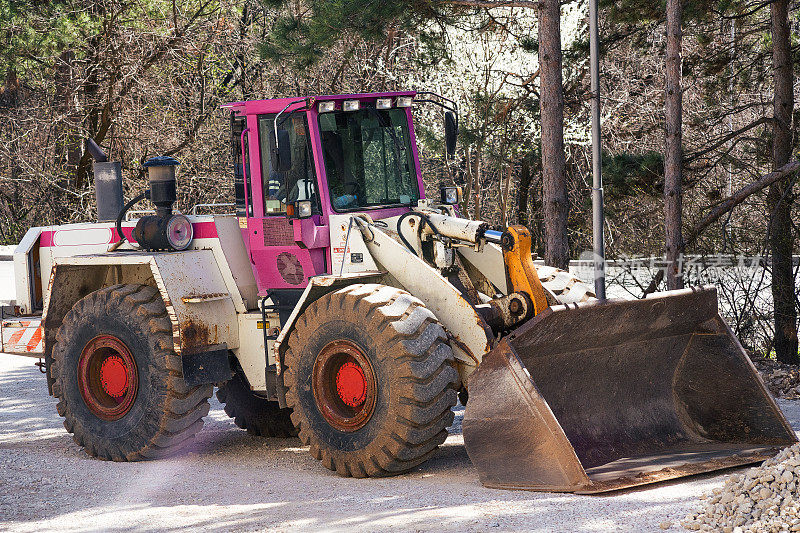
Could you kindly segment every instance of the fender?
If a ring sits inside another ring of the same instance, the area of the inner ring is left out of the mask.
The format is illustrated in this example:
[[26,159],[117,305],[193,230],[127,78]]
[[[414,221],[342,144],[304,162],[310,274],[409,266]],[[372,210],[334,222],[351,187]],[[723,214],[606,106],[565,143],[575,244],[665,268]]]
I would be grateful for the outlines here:
[[[198,354],[215,359],[224,356],[227,364],[228,350],[239,347],[239,334],[235,305],[211,250],[192,250],[184,252],[148,254],[131,253],[87,255],[55,258],[45,299],[42,321],[44,329],[44,355],[48,369],[52,359],[52,349],[57,331],[67,313],[78,300],[98,289],[120,283],[139,283],[154,286],[159,290],[172,325],[174,350],[180,355],[191,355],[196,362]],[[193,379],[212,379],[217,382],[224,372],[215,371]],[[48,387],[52,389],[52,379],[48,373]],[[210,361],[206,361],[198,366],[207,368]]]
[[285,393],[285,388],[283,380],[283,358],[286,348],[285,341],[294,329],[297,319],[309,305],[323,296],[340,288],[356,283],[382,283],[386,273],[379,271],[349,273],[341,276],[327,275],[312,277],[287,321],[282,327],[272,347],[275,360],[277,384],[277,395],[280,408],[286,408]]

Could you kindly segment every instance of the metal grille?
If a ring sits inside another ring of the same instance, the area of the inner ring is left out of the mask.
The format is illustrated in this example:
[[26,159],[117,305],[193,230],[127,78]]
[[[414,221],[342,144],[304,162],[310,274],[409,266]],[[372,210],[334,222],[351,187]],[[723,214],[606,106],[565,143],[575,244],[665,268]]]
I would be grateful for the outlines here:
[[290,221],[282,217],[277,217],[273,218],[263,218],[263,234],[265,246],[291,246],[295,244],[293,229]]
[[303,283],[305,277],[302,265],[296,256],[287,252],[283,252],[277,256],[277,270],[285,281],[292,285],[299,285]]

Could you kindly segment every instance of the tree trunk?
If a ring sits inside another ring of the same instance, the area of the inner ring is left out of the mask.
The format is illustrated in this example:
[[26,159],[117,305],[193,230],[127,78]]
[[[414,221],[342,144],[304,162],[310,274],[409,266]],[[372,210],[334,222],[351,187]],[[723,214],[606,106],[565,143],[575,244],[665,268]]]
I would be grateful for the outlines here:
[[504,228],[508,226],[511,214],[509,204],[510,188],[513,172],[513,164],[510,162],[506,170],[506,175],[504,181],[501,177],[500,198],[500,204],[502,209],[501,216],[501,226]]
[[[768,226],[770,250],[772,258],[772,292],[774,304],[775,325],[774,346],[777,358],[781,363],[800,364],[798,356],[797,319],[794,297],[795,290],[792,263],[793,238],[791,222],[791,206],[793,199],[791,188],[792,180],[782,183],[778,182],[770,186],[767,198],[768,211],[771,218]],[[778,169],[788,162],[791,155],[792,143],[791,127],[793,106],[793,81],[790,46],[790,33],[788,17],[788,0],[775,0],[770,4],[773,51],[774,90],[773,109],[772,168]]]
[[521,161],[521,168],[517,196],[517,223],[521,225],[527,226],[529,222],[528,212],[529,196],[529,191],[532,181],[532,177],[530,161],[528,157],[523,157]]
[[563,113],[562,60],[560,29],[560,0],[542,0],[539,4],[539,39],[541,132],[545,234],[545,263],[560,268],[568,268],[569,252],[567,236],[568,201],[567,194],[563,130]]
[[463,193],[463,197],[461,207],[461,211],[465,217],[469,218],[469,207],[474,179],[473,175],[472,158],[471,148],[467,146],[466,151],[465,176],[465,180],[466,180]]
[[666,37],[665,110],[665,175],[664,192],[666,269],[667,288],[671,290],[683,288],[683,281],[680,257],[683,246],[682,239],[682,118],[681,60],[682,34],[681,24],[682,14],[682,0],[667,0]]

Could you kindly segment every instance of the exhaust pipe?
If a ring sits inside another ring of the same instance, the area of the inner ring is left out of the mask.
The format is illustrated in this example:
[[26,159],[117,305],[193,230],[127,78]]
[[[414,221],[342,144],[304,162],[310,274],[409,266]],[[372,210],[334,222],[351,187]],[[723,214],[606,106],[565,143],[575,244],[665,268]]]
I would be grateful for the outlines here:
[[121,165],[120,161],[108,161],[108,157],[93,139],[87,139],[86,147],[94,159],[93,167],[97,214],[97,222],[108,222],[116,220],[123,207],[123,199]]

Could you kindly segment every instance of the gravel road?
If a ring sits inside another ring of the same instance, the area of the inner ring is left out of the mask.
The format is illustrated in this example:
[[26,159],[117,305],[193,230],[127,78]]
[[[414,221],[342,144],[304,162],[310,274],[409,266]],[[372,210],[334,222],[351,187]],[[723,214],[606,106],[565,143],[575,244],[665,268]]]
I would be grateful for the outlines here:
[[[252,437],[235,427],[216,401],[190,453],[172,459],[140,463],[114,463],[88,458],[66,433],[33,359],[0,354],[0,531],[174,531],[201,528],[205,531],[378,531],[389,530],[416,531],[660,531],[670,523],[669,531],[682,530],[679,521],[698,506],[697,496],[723,484],[725,475],[710,475],[609,496],[582,496],[483,489],[464,449],[459,416],[448,440],[434,458],[408,475],[386,479],[341,479],[314,461],[297,439],[267,439]],[[800,420],[800,402],[780,402],[797,430]]]

